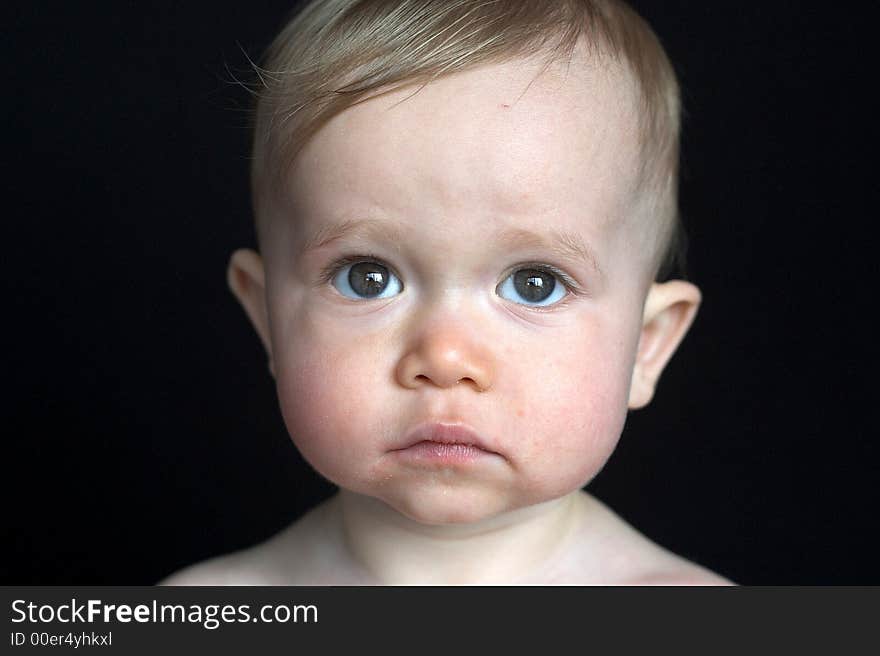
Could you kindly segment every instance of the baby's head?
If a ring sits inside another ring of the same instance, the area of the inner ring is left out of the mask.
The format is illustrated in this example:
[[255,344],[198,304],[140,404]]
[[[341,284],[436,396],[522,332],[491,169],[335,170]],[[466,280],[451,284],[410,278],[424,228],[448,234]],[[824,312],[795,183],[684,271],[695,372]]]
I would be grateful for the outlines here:
[[301,453],[319,473],[343,488],[380,499],[409,518],[428,523],[472,522],[563,496],[584,486],[602,467],[620,436],[628,409],[647,405],[662,370],[692,322],[701,296],[685,281],[654,282],[677,244],[678,90],[670,64],[652,31],[632,10],[613,0],[400,0],[319,0],[306,6],[275,39],[263,69],[256,115],[252,184],[260,250],[234,253],[228,279],[266,346],[285,423]]

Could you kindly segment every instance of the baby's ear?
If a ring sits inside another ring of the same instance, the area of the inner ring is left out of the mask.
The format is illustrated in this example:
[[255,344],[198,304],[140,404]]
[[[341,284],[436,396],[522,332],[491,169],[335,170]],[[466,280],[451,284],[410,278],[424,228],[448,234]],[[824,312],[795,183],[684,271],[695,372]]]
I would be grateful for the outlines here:
[[265,277],[263,262],[259,254],[251,249],[241,249],[234,252],[230,258],[227,274],[227,281],[232,292],[241,304],[259,336],[269,358],[269,367],[271,375],[275,376],[269,331],[269,324],[266,306]]
[[686,334],[696,315],[701,299],[700,289],[690,283],[678,279],[663,283],[654,283],[649,291],[644,308],[642,329],[631,384],[629,399],[629,409],[636,409],[646,406],[651,400],[658,380],[665,366]]

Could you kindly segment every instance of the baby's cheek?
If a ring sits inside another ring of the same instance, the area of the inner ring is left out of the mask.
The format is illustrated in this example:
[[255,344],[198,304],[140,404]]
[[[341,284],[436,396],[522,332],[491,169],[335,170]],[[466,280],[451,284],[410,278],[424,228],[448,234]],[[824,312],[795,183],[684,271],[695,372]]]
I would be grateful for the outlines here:
[[313,350],[288,360],[277,372],[277,390],[281,411],[289,434],[305,459],[320,473],[331,481],[339,483],[340,472],[361,460],[357,436],[360,416],[360,431],[364,430],[367,417],[361,416],[356,373],[339,353],[335,354]]
[[576,358],[559,362],[555,368],[560,384],[546,389],[541,405],[552,410],[541,414],[532,421],[536,426],[533,435],[542,437],[531,445],[536,458],[542,460],[544,466],[535,469],[541,473],[541,478],[533,483],[550,496],[563,494],[583,486],[599,472],[616,446],[626,417],[627,405],[626,383],[621,378],[624,367],[615,354],[605,351],[603,359],[595,353],[582,353]]

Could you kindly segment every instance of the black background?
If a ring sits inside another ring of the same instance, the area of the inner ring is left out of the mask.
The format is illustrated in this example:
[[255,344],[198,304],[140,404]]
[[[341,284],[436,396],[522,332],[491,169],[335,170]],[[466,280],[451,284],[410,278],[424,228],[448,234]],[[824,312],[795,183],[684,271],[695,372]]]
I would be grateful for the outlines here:
[[[150,584],[183,565],[263,540],[334,490],[303,463],[285,433],[261,346],[225,285],[225,268],[232,249],[254,245],[248,187],[248,94],[231,80],[248,66],[243,50],[256,60],[289,11],[289,2],[195,2],[17,3],[5,4],[2,109],[4,131],[2,282],[4,317],[2,578],[6,584]],[[877,535],[876,365],[874,327],[876,180],[866,88],[875,84],[870,17],[828,9],[827,3],[635,2],[659,33],[682,79],[685,107],[681,201],[690,237],[689,270],[705,296],[698,320],[664,375],[652,406],[631,415],[618,449],[589,489],[655,541],[744,584],[880,584]]]

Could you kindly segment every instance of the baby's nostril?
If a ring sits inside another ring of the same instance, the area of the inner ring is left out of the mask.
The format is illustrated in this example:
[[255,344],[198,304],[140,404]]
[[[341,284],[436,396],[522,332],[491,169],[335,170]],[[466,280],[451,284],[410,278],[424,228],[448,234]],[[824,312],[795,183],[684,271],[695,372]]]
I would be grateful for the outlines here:
[[463,382],[470,383],[473,387],[473,388],[479,392],[485,392],[487,388],[485,388],[479,384],[476,380],[470,377],[465,377],[458,380],[457,385]]

